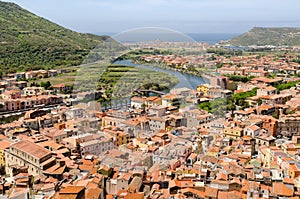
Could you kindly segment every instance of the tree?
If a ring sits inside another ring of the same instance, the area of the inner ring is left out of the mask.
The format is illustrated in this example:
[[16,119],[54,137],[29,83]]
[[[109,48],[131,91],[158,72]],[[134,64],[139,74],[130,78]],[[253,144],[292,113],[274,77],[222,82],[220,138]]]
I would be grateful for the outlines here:
[[262,105],[262,99],[260,97],[257,101],[257,103],[259,106]]
[[41,82],[40,86],[46,88],[44,89],[48,89],[52,86],[51,85],[50,81],[45,81],[47,82]]
[[222,68],[223,67],[223,63],[217,63],[216,66],[218,68]]
[[146,104],[144,103],[141,105],[143,112],[145,112],[146,108]]
[[249,105],[245,100],[250,97],[256,96],[257,90],[257,88],[255,88],[250,91],[245,92],[237,93],[232,96],[233,101],[237,103],[236,104],[239,106],[243,106],[241,107],[245,108],[249,107]]
[[230,82],[228,86],[228,90],[234,91],[237,90],[237,84],[234,82]]
[[39,87],[40,85],[35,82],[32,82],[30,85],[30,87],[34,87],[35,86]]
[[236,109],[236,105],[234,103],[230,102],[229,102],[227,106],[227,109],[233,111]]

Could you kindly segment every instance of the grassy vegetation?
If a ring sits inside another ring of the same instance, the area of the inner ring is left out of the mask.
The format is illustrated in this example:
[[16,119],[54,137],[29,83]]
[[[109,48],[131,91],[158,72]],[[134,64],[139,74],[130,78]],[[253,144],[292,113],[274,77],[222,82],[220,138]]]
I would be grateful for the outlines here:
[[300,56],[299,54],[297,58],[292,60],[292,62],[294,62],[300,64]]
[[221,99],[217,99],[209,102],[204,102],[198,105],[198,108],[208,111],[210,113],[222,112],[226,110],[227,109],[226,104],[227,104],[227,100],[223,98],[219,98]]
[[[198,108],[203,109],[211,113],[220,113],[221,110],[235,110],[235,105],[237,105],[243,108],[243,109],[249,107],[248,103],[245,100],[250,97],[256,96],[257,94],[257,88],[255,88],[250,91],[246,92],[242,92],[234,94],[229,98],[225,99],[225,98],[214,100],[209,102],[205,102],[198,105]],[[294,81],[292,82],[284,83],[276,85],[274,86],[276,87],[278,92],[283,91],[281,90],[291,89],[289,88],[294,87],[300,82],[298,81]],[[259,100],[258,104],[262,103]]]
[[74,89],[77,91],[82,91],[101,90],[105,93],[103,97],[99,101],[108,101],[113,98],[123,97],[127,97],[132,95],[135,90],[140,89],[147,89],[160,91],[168,89],[172,87],[179,82],[176,77],[163,73],[135,67],[131,66],[115,65],[116,64],[106,65],[102,65],[99,63],[92,63],[94,64],[89,64],[83,67],[79,68],[77,72],[68,73],[57,76],[54,77],[36,80],[32,80],[28,83],[35,83],[40,84],[44,82],[49,81],[53,85],[62,83],[69,84],[74,84]]
[[0,120],[0,125],[10,123],[17,120],[23,116],[25,115],[23,114],[19,115],[12,115],[8,117],[1,117]]
[[[184,68],[183,66],[179,65],[167,65],[167,63],[160,61],[154,61],[148,62],[143,59],[141,59],[142,56],[149,55],[170,55],[174,52],[173,51],[169,49],[154,49],[150,48],[152,49],[144,49],[134,50],[127,53],[119,57],[117,60],[124,60],[129,59],[138,64],[154,66],[155,67],[166,69],[179,71],[188,74],[196,75],[201,76],[201,74],[207,69],[203,68],[197,68],[193,65],[188,65]],[[177,55],[179,54],[175,53],[173,53]]]
[[209,102],[205,102],[198,105],[198,108],[205,110],[216,115],[222,116],[225,112],[229,110],[232,111],[236,109],[236,105],[243,107],[241,108],[246,108],[249,106],[247,102],[244,101],[247,99],[247,98],[255,96],[257,93],[257,88],[253,89],[253,90],[246,92],[237,93],[228,98],[220,98]]
[[300,35],[297,33],[300,32],[300,28],[266,28],[256,27],[245,33],[230,40],[228,43],[232,45],[239,46],[260,45],[273,45],[278,46],[282,45],[295,46],[299,46],[300,44]]
[[31,80],[29,82],[29,86],[32,82],[33,83],[39,84],[45,81],[48,81],[52,84],[50,85],[55,85],[63,83],[67,85],[70,84],[74,84],[77,74],[76,72],[72,72],[70,73],[60,74],[60,75],[53,77],[43,79]]
[[300,81],[294,81],[292,82],[282,83],[274,86],[277,88],[277,92],[279,92],[283,90],[289,89],[296,86],[299,82]]
[[145,55],[169,55],[173,54],[172,51],[168,50],[158,49],[140,49],[136,50],[133,50],[119,57],[117,60],[126,60],[130,59],[131,60],[135,60],[139,58],[140,56]]
[[175,77],[167,74],[134,67],[117,65],[109,65],[103,73],[97,85],[97,89],[105,90],[106,98],[107,100],[113,98],[118,97],[131,96],[134,90],[141,89],[147,89],[160,91],[165,90],[174,86],[179,80]]
[[241,50],[237,50],[226,48],[209,48],[205,51],[207,51],[207,53],[213,53],[217,55],[226,56],[241,56],[243,55],[243,51]]
[[229,79],[230,80],[237,82],[241,82],[245,83],[251,81],[252,78],[253,80],[254,76],[246,76],[232,75],[224,75],[227,76]]
[[91,50],[108,38],[89,34],[82,34],[64,28],[47,20],[37,16],[25,10],[13,3],[9,3],[0,1],[0,53],[0,58],[1,72],[10,72],[44,68],[47,69],[57,67],[62,67],[81,64]]
[[251,97],[256,96],[257,92],[257,88],[255,88],[250,91],[237,93],[232,96],[232,100],[234,103],[235,104],[244,108],[247,108],[248,107],[248,103],[244,101],[248,98]]

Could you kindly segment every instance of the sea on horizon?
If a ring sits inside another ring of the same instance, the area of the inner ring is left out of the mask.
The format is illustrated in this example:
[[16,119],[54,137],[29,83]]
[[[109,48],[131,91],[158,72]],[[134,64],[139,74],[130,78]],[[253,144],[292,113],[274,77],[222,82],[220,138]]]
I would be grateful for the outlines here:
[[[187,33],[183,34],[184,35],[188,38],[191,38],[188,40],[193,40],[199,42],[207,43],[211,45],[217,44],[221,41],[228,40],[241,34],[239,33]],[[136,40],[141,41],[149,41],[154,39],[152,38],[158,39],[164,41],[165,39],[168,41],[174,41],[174,42],[183,40],[182,39],[182,37],[177,34],[159,34],[159,36],[148,33],[150,34],[146,34],[140,35],[142,34],[137,35],[131,34],[128,38],[126,42],[135,42]],[[95,33],[98,35],[104,35],[113,36],[113,37],[119,33]]]

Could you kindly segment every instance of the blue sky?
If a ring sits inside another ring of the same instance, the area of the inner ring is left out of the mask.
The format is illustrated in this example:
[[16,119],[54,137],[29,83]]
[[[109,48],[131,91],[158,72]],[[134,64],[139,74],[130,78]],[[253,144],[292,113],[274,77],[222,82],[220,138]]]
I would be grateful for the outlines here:
[[81,32],[103,33],[112,32],[116,33],[140,27],[160,27],[172,29],[185,33],[241,33],[246,31],[255,26],[274,27],[300,27],[300,16],[299,12],[300,0],[198,0],[8,0],[18,4],[32,12],[38,15],[71,29]]

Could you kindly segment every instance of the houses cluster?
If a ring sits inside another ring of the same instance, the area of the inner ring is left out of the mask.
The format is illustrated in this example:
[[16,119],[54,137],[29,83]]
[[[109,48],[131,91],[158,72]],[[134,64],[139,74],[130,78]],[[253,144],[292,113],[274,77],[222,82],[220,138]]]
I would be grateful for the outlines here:
[[[248,97],[245,101],[249,104],[249,108],[234,111],[235,119],[239,121],[246,121],[258,115],[262,118],[266,117],[271,119],[272,125],[268,124],[262,124],[262,126],[268,127],[268,128],[272,126],[272,130],[269,129],[269,131],[274,136],[285,137],[290,137],[294,136],[299,135],[300,132],[297,125],[300,121],[298,117],[300,104],[299,97],[300,91],[298,83],[295,87],[292,87],[285,90],[279,91],[274,87],[269,82],[268,78],[258,78],[242,86],[238,86],[239,90],[236,90],[237,93],[249,91],[256,87],[257,91],[257,95],[252,97]],[[281,83],[283,79],[279,78],[275,80]],[[262,80],[267,80],[261,83]]]
[[205,111],[201,111],[195,108],[179,109],[179,105],[188,98],[194,96],[196,92],[188,89],[177,89],[168,94],[161,97],[156,96],[148,97],[133,97],[131,101],[131,108],[127,110],[110,110],[105,112],[93,103],[81,104],[69,107],[59,106],[50,111],[39,109],[27,111],[25,115],[13,122],[0,125],[1,138],[0,147],[1,171],[3,175],[1,191],[10,198],[18,197],[23,198],[30,198],[34,192],[35,197],[54,198],[67,198],[73,195],[80,198],[87,198],[94,197],[99,198],[119,196],[129,198],[135,197],[144,198],[148,192],[142,190],[146,187],[150,188],[150,183],[145,185],[144,180],[149,178],[148,169],[156,168],[158,164],[167,165],[166,163],[178,158],[184,161],[192,151],[189,135],[194,133],[194,127],[210,122],[213,116]]
[[[280,77],[269,78],[264,75],[256,75],[257,77],[246,83],[239,83],[234,91],[227,90],[229,83],[228,77],[222,76],[211,77],[210,84],[201,84],[194,90],[186,88],[173,89],[164,95],[156,96],[135,96],[130,99],[130,107],[104,110],[98,102],[77,103],[66,107],[62,102],[62,98],[40,87],[29,87],[19,88],[8,86],[1,94],[2,111],[15,111],[22,110],[26,113],[15,120],[0,125],[0,193],[7,198],[72,198],[87,199],[120,198],[125,199],[138,198],[206,198],[300,198],[300,92],[299,79],[292,77]],[[287,66],[298,70],[296,65],[291,67],[293,57],[286,54],[284,60],[274,61],[272,54],[258,59],[253,56],[231,58],[230,66],[249,67],[254,70],[268,71],[273,63],[275,68]],[[197,104],[222,99],[228,99],[234,94],[254,91],[256,95],[245,98],[248,109],[236,106],[235,110],[226,110],[222,115],[200,109]],[[295,85],[279,91],[276,86],[290,81]],[[186,63],[186,57],[167,57],[155,55],[156,58],[179,60]],[[37,105],[53,105],[52,109],[42,109]],[[227,58],[220,57],[213,61],[216,65],[220,58],[225,63]],[[252,68],[263,64],[266,68]],[[58,85],[55,89],[64,89]],[[268,57],[273,61],[268,62]]]
[[212,59],[208,56],[204,55],[188,55],[184,56],[176,55],[163,55],[157,54],[159,55],[144,55],[139,57],[140,62],[141,61],[148,62],[165,64],[166,66],[171,67],[178,69],[183,69],[188,70],[189,66],[200,67],[208,67],[215,66],[215,62],[211,60]]
[[9,73],[2,77],[4,80],[9,79],[19,80],[23,80],[38,79],[52,77],[65,73],[73,72],[76,70],[69,68],[63,68],[65,69],[61,69],[55,70],[56,69],[46,70],[43,69],[39,70],[34,70],[23,72]]
[[217,70],[218,73],[229,75],[249,76],[260,77],[265,77],[271,74],[276,74],[279,76],[285,77],[288,75],[294,75],[299,73],[299,64],[292,61],[297,59],[297,55],[293,54],[285,54],[281,56],[277,56],[274,54],[269,54],[264,56],[253,55],[227,58],[223,57],[219,57],[214,61],[220,66]]
[[[271,74],[275,74],[279,77],[285,77],[289,75],[295,75],[300,73],[300,68],[299,64],[293,61],[298,59],[297,54],[285,54],[280,56],[273,54],[268,54],[264,56],[255,55],[239,56],[234,56],[230,57],[219,55],[210,54],[190,55],[163,55],[159,54],[157,55],[144,55],[139,57],[139,60],[150,63],[159,63],[177,69],[184,69],[185,71],[189,71],[191,66],[195,67],[198,70],[202,70],[199,68],[205,68],[209,71],[218,73],[224,75],[229,75],[259,77],[266,77]],[[215,71],[211,71],[211,69],[215,69]]]
[[39,106],[51,106],[55,105],[62,104],[63,100],[61,96],[55,95],[58,93],[63,93],[72,90],[72,86],[61,84],[51,86],[51,90],[48,90],[43,87],[37,86],[29,85],[28,80],[32,80],[34,78],[46,78],[55,76],[61,73],[71,72],[67,69],[65,70],[40,70],[14,73],[3,76],[0,82],[0,112],[5,112],[22,111],[38,107]]
[[[165,41],[158,39],[154,41],[141,42],[137,43],[128,42],[124,42],[124,45],[134,49],[143,49],[147,51],[148,50],[154,50],[154,52],[158,52],[160,51],[156,49],[163,49],[162,52],[165,52],[164,49],[175,49],[175,48],[181,52],[183,52],[187,49],[191,49],[194,51],[192,52],[199,51],[203,51],[209,47],[209,44],[205,43],[197,42],[190,40],[192,41],[179,41],[175,42],[169,41]],[[186,40],[187,38],[186,39],[185,35],[183,40]]]
[[[300,194],[300,160],[299,156],[300,136],[300,113],[297,105],[300,89],[296,87],[285,90],[280,93],[265,79],[256,80],[239,86],[240,90],[257,88],[257,96],[248,98],[249,108],[235,110],[231,116],[217,117],[212,113],[197,108],[196,104],[201,103],[203,98],[210,100],[229,97],[231,93],[219,87],[206,84],[198,86],[197,91],[185,88],[175,89],[162,96],[136,96],[131,98],[130,108],[103,111],[100,105],[94,102],[82,103],[68,107],[60,105],[50,111],[39,109],[27,111],[25,115],[13,122],[0,125],[0,166],[2,174],[0,190],[9,198],[29,198],[33,196],[37,198],[177,198],[298,198]],[[274,113],[278,113],[278,118],[274,118]],[[17,97],[23,94],[14,93]]]
[[63,100],[63,98],[59,96],[53,94],[52,91],[46,90],[44,88],[40,87],[26,87],[21,90],[22,89],[12,88],[17,90],[10,90],[10,88],[6,89],[1,95],[0,93],[0,111],[3,112],[10,112],[26,110],[34,108],[41,106],[45,106],[62,104]]

